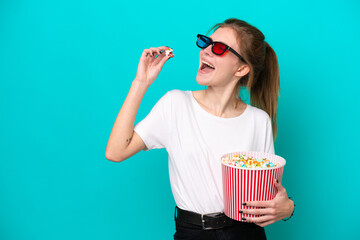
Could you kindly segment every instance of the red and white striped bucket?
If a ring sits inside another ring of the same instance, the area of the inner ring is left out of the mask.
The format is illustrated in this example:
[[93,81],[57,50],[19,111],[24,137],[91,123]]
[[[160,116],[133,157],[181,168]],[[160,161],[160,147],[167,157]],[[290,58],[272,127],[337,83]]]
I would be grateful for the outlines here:
[[281,183],[284,166],[286,163],[285,159],[279,156],[270,153],[252,152],[247,152],[236,152],[225,154],[221,158],[227,157],[231,158],[236,154],[244,154],[249,157],[252,157],[257,159],[262,158],[266,158],[275,164],[280,164],[276,167],[266,168],[245,168],[227,165],[222,162],[223,193],[224,201],[224,212],[228,217],[241,222],[243,217],[257,217],[260,215],[244,214],[240,214],[238,210],[245,209],[253,209],[259,207],[249,207],[241,205],[243,202],[252,201],[265,201],[273,199],[276,196],[277,190],[274,184],[274,179],[278,179]]

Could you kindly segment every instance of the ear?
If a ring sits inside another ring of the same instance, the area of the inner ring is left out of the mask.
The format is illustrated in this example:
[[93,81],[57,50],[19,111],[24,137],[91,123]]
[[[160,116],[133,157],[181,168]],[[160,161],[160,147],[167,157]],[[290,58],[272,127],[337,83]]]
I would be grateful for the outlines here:
[[245,65],[240,66],[236,72],[235,71],[235,76],[238,77],[242,77],[246,75],[250,70],[249,66],[247,64],[243,64]]

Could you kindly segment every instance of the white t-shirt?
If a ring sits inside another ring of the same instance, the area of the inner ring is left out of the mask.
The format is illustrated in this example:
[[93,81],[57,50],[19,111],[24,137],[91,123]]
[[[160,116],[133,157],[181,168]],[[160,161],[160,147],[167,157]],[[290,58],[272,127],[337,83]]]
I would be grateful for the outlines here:
[[133,128],[144,142],[148,150],[166,148],[168,153],[169,173],[171,188],[177,206],[182,209],[202,214],[224,212],[221,164],[221,156],[226,153],[240,151],[254,151],[274,153],[274,147],[271,120],[266,112],[248,104],[243,113],[239,116],[231,118],[224,118],[213,115],[202,108],[193,96],[191,91],[171,90],[164,95],[156,104],[148,115]]

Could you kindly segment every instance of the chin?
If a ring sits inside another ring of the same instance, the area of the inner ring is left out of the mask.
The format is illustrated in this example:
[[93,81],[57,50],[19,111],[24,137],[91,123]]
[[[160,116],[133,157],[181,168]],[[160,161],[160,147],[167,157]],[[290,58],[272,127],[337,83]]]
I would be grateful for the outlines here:
[[211,78],[208,77],[198,73],[196,77],[196,80],[199,85],[205,86],[209,86],[210,81],[211,83]]

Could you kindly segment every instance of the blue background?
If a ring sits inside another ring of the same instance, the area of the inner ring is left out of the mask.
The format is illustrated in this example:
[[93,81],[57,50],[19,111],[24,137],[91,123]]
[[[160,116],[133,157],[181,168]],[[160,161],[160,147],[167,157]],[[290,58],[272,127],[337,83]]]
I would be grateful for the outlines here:
[[205,88],[197,84],[195,78],[198,67],[199,51],[195,44],[196,33],[205,33],[215,24],[231,17],[242,19],[259,28],[276,52],[279,60],[281,85],[278,114],[278,137],[275,143],[276,153],[287,159],[283,180],[283,184],[296,203],[295,217],[287,222],[278,222],[265,228],[269,239],[336,239],[341,236],[345,239],[360,239],[358,200],[360,196],[358,162],[359,124],[360,120],[358,103],[360,67],[360,1],[225,1],[188,1],[176,3],[165,1],[104,1],[66,0],[61,1],[19,0],[0,2],[0,226],[0,239],[9,240],[48,239],[172,239],[175,230],[173,218],[175,203],[170,189],[166,150],[142,152],[121,163],[115,163],[105,159],[105,148],[114,122],[135,76],[138,62],[143,49],[165,45],[174,48],[175,57],[166,64],[158,78],[145,95],[136,119],[136,123],[145,117],[159,98],[171,89],[196,90]]

